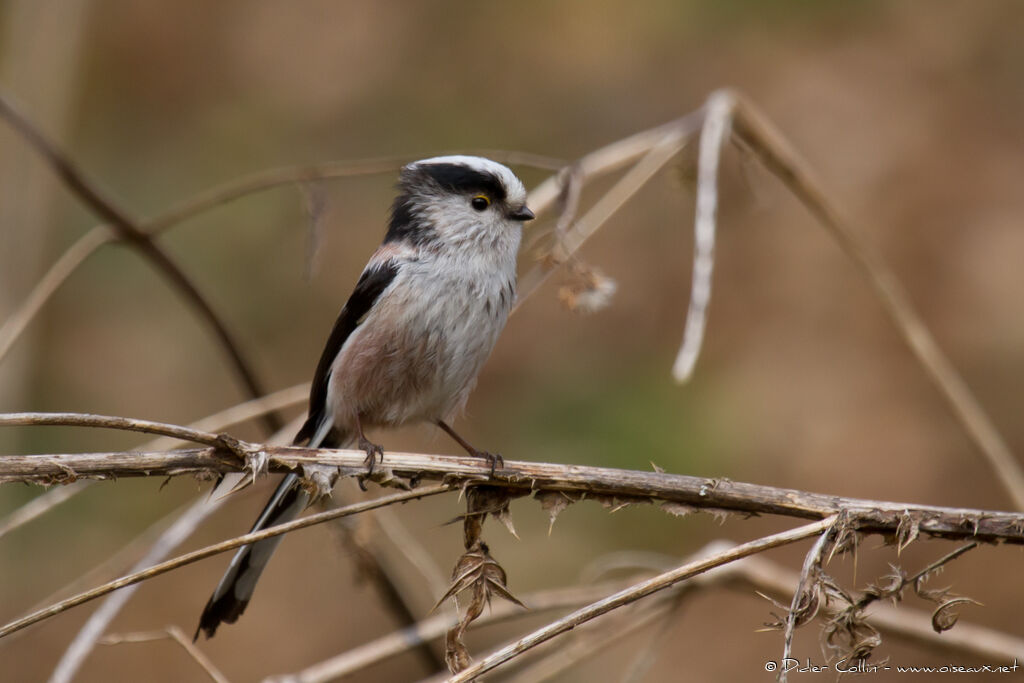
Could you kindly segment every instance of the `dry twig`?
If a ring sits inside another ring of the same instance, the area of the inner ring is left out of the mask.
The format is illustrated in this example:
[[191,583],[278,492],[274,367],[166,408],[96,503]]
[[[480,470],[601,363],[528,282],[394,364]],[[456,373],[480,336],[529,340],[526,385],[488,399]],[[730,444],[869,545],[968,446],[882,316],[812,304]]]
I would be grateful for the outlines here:
[[836,520],[835,516],[791,530],[769,536],[737,546],[718,555],[689,563],[642,582],[570,614],[526,636],[452,676],[447,683],[463,683],[491,670],[521,653],[593,619],[715,567],[767,550],[814,536],[829,528]]
[[220,672],[209,658],[191,642],[183,631],[176,626],[170,625],[160,632],[117,634],[106,637],[99,642],[104,645],[115,645],[129,643],[142,643],[160,640],[169,639],[181,646],[184,650],[204,671],[215,683],[229,683],[228,679]]
[[[140,253],[189,300],[214,332],[251,397],[259,397],[265,393],[236,341],[206,298],[170,256],[140,227],[139,223],[114,203],[51,141],[20,112],[9,95],[0,90],[0,114],[47,162],[66,186],[103,220],[107,221],[117,234]],[[280,428],[280,420],[268,413],[264,419],[271,433]]]
[[881,258],[862,241],[826,193],[807,162],[803,160],[781,134],[753,104],[736,93],[730,93],[734,103],[733,131],[742,143],[799,198],[828,231],[869,282],[895,326],[926,373],[979,450],[984,455],[1013,500],[1018,510],[1024,510],[1024,469],[1013,455],[1009,447],[970,389],[940,348],[924,322],[917,313],[898,279]]
[[[438,479],[455,484],[461,482],[478,483],[486,478],[489,485],[517,489],[523,492],[549,492],[571,503],[583,497],[613,506],[657,502],[683,505],[687,509],[780,515],[816,520],[844,511],[858,531],[884,534],[894,539],[907,511],[919,519],[920,534],[946,538],[1024,544],[1024,514],[851,498],[724,480],[716,480],[669,473],[507,460],[490,480],[490,468],[473,457],[389,452],[376,480],[383,484]],[[237,458],[221,456],[217,449],[203,448],[167,452],[135,451],[58,455],[0,456],[0,482],[20,481],[46,484],[86,478],[195,474],[207,476],[244,470]],[[269,457],[269,471],[288,472],[310,463],[342,468],[345,472],[362,472],[363,451],[260,446],[261,451]]]
[[[445,632],[458,623],[459,617],[452,613],[432,615],[411,626],[391,633],[294,673],[268,677],[264,683],[323,683],[350,675],[374,664],[441,637]],[[588,586],[577,586],[539,591],[523,596],[523,601],[530,607],[529,611],[525,611],[518,606],[507,602],[496,603],[475,622],[476,626],[503,622],[514,619],[525,618],[590,602],[624,586],[623,582],[617,581]]]
[[145,570],[133,573],[79,594],[0,627],[0,638],[74,607],[102,596],[120,588],[140,582],[202,559],[268,538],[345,516],[357,514],[388,505],[436,495],[451,490],[446,484],[392,495],[304,517],[290,522],[247,534],[185,554],[153,566]]
[[[822,192],[809,168],[755,108],[733,92],[714,92],[704,110],[593,152],[573,165],[570,176],[558,173],[531,193],[530,203],[539,215],[566,189],[568,196],[554,245],[544,260],[524,276],[520,303],[558,266],[573,259],[580,246],[681,149],[700,124],[704,125],[699,163],[693,284],[684,340],[674,370],[678,379],[690,375],[699,351],[710,294],[719,160],[730,131],[802,200],[862,270],[919,361],[1010,492],[1019,508],[1024,509],[1024,471],[913,309],[895,277],[878,257],[863,245]],[[1022,542],[1024,523],[1020,515],[834,498],[801,492],[664,475],[651,482],[643,473],[581,468],[552,471],[559,466],[512,462],[492,483],[505,493],[533,489],[565,497],[569,504],[584,494],[613,506],[659,500],[674,505],[815,517],[844,513],[853,529],[883,533],[905,546],[921,532],[943,537]],[[111,225],[116,234],[146,257],[184,294],[210,324],[252,393],[259,394],[256,383],[222,322],[174,262],[151,239],[175,222],[253,191],[283,183],[308,181],[319,173],[347,175],[395,168],[394,160],[363,167],[289,169],[246,178],[207,193],[149,223],[135,221],[106,198],[52,143],[39,133],[0,93],[0,112],[52,166],[69,188]],[[235,471],[240,463],[218,457],[217,448],[245,456],[254,475],[264,456],[273,457],[276,470],[317,462],[351,468],[352,453],[269,448],[218,435],[145,421],[75,415],[19,414],[0,416],[0,424],[75,424],[136,429],[190,440],[215,447],[161,454],[149,452],[134,454],[153,471],[172,474]],[[128,463],[123,454],[13,456],[0,463],[0,481],[70,481],[81,476],[112,476],[141,473],[140,462]],[[96,248],[115,240],[100,226],[67,251],[23,305],[0,329],[0,359],[55,288]],[[388,468],[379,474],[380,483],[391,484],[427,478],[443,478],[449,483],[474,483],[483,468],[453,458],[389,453]],[[813,614],[804,583],[814,583],[827,533],[810,553],[787,618],[786,653],[797,622]],[[588,178],[636,163],[580,220],[574,220],[579,189]],[[945,600],[933,618],[937,630],[953,623],[948,610],[964,599]],[[910,578],[901,575],[893,587],[875,592],[889,597],[931,570]],[[459,675],[497,665],[508,647]],[[481,576],[504,591],[504,578],[493,569]],[[485,559],[478,570],[492,565],[479,541],[467,550]],[[484,601],[475,599],[471,611],[477,617]],[[530,636],[511,647],[523,652]],[[468,578],[462,571],[453,589]],[[870,591],[860,601],[871,602]]]

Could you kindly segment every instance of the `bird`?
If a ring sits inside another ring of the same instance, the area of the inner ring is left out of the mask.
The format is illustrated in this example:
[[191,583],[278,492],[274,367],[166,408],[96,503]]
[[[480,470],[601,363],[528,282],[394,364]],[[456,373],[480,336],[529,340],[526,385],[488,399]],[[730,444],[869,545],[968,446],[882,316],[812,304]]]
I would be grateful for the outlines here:
[[[293,441],[312,448],[358,448],[366,452],[367,475],[379,456],[383,462],[384,448],[368,439],[366,430],[422,423],[435,423],[471,455],[488,459],[493,472],[501,457],[474,448],[449,425],[453,417],[461,411],[508,318],[516,296],[516,264],[524,222],[536,217],[527,205],[524,184],[507,166],[483,157],[456,155],[427,158],[402,166],[384,240],[370,258],[336,320],[317,365],[311,385],[307,418]],[[205,606],[193,640],[202,632],[211,639],[221,623],[235,623],[250,601],[258,579],[283,536],[277,536],[240,548]],[[290,474],[283,479],[251,529],[255,532],[294,519],[312,502],[298,475]]]

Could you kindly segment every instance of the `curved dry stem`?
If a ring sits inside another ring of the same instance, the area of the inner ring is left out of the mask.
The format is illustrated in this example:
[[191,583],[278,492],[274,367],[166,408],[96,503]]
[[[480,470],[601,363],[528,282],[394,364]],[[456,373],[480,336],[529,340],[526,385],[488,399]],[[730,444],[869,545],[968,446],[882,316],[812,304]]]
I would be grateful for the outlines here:
[[[92,613],[62,655],[48,683],[62,683],[71,681],[100,638],[140,585],[136,584],[109,595]],[[163,559],[175,548],[182,544],[202,522],[215,512],[229,499],[225,496],[215,497],[211,496],[195,502],[184,510],[173,513],[173,522],[163,530],[142,557],[133,566],[133,571],[140,571]],[[221,429],[233,423],[232,420],[244,420],[253,416],[246,413],[253,410],[255,401],[241,404],[189,426],[193,429],[202,429],[205,423],[207,429]],[[150,446],[163,440],[178,441],[165,436],[150,442]],[[277,443],[282,443],[282,434],[278,433],[271,441]],[[283,443],[291,442],[289,435],[283,437]],[[152,528],[145,532],[144,537],[151,535]],[[165,526],[163,519],[157,526]],[[128,547],[136,545],[137,541],[133,541]],[[249,410],[238,410],[244,406]],[[268,409],[268,404],[261,408]]]
[[[182,201],[149,220],[140,223],[141,230],[148,235],[155,236],[182,222],[232,201],[267,190],[306,181],[334,179],[376,174],[397,170],[402,164],[413,159],[410,155],[361,160],[328,162],[317,164],[282,167],[258,172],[218,185]],[[0,327],[0,361],[4,358],[20,335],[54,293],[83,262],[103,245],[119,241],[120,237],[110,232],[110,226],[102,224],[94,227],[77,241],[54,263],[22,304]],[[503,150],[487,150],[478,152],[505,163],[552,170],[556,170],[564,166],[564,161],[541,155]]]
[[[204,432],[216,432],[260,416],[263,412],[279,410],[304,401],[308,394],[308,382],[273,393],[261,398],[241,403],[192,423],[186,428]],[[0,521],[0,538],[39,517],[79,493],[93,483],[91,480],[81,480],[74,483],[52,489],[36,497],[12,512]],[[141,446],[139,450],[161,450],[171,448],[183,440],[167,436],[162,436]]]
[[589,621],[625,605],[631,604],[642,598],[711,569],[742,558],[818,535],[830,527],[838,517],[832,516],[826,519],[740,545],[716,555],[691,562],[642,582],[570,614],[522,638],[515,643],[501,649],[448,679],[448,683],[465,683],[534,647]]
[[32,290],[21,304],[0,326],[0,362],[5,357],[28,325],[54,293],[85,260],[100,247],[117,239],[103,226],[96,226],[80,238],[64,252]]
[[[54,669],[48,683],[68,683],[72,680],[84,661],[113,619],[133,595],[139,584],[135,584],[111,596],[93,612],[64,652]],[[157,541],[131,569],[135,572],[141,572],[163,559],[170,552],[192,534],[196,527],[214,511],[222,505],[225,499],[204,498],[192,504],[183,514],[179,515],[172,525],[162,533]]]
[[[796,627],[807,619],[813,618],[817,610],[818,598],[818,588],[816,583],[825,548],[836,529],[833,524],[820,535],[805,557],[797,587],[793,595],[785,620],[783,653],[782,661],[789,661]],[[784,666],[779,673],[779,683],[786,683],[788,671]]]
[[[322,683],[344,677],[377,663],[443,636],[446,631],[457,623],[459,618],[456,613],[431,616],[407,628],[398,630],[294,673],[267,677],[264,683]],[[497,602],[475,622],[475,627],[534,616],[540,613],[573,607],[587,603],[623,587],[624,581],[614,581],[591,586],[578,586],[540,591],[523,596],[530,609],[526,611],[509,602]]]
[[48,512],[52,509],[76,495],[93,482],[84,480],[55,488],[34,498],[16,509],[0,520],[0,538],[16,529]]
[[802,159],[762,113],[748,101],[735,94],[737,104],[733,124],[734,132],[768,169],[780,179],[832,235],[842,249],[867,279],[899,332],[964,429],[992,467],[1019,510],[1024,510],[1024,470],[997,429],[958,372],[941,350],[896,277],[883,260],[863,243],[827,196],[808,163]]
[[[147,223],[147,231],[152,235],[157,235],[169,228],[195,216],[240,198],[263,191],[287,185],[311,181],[353,177],[393,172],[417,158],[409,155],[392,156],[358,160],[324,162],[315,164],[288,166],[261,171],[229,181],[204,191],[173,206]],[[560,160],[545,156],[511,151],[490,150],[482,152],[503,163],[549,169],[559,169],[564,163]]]
[[703,343],[707,311],[711,295],[718,198],[718,172],[722,152],[729,138],[735,99],[730,92],[719,92],[712,94],[706,106],[706,114],[700,140],[694,227],[694,248],[691,291],[682,344],[673,367],[673,375],[677,382],[685,382],[691,377]]
[[[65,154],[21,113],[7,93],[0,89],[0,114],[49,165],[68,189],[102,219],[110,224],[111,230],[137,250],[192,304],[211,328],[229,357],[238,375],[253,398],[264,394],[255,375],[223,321],[204,296],[170,256],[159,247],[151,237],[143,231],[138,223],[104,194]],[[271,413],[264,418],[270,433],[280,428],[280,421]]]
[[[301,404],[308,400],[310,383],[305,382],[247,401],[235,405],[191,423],[187,428],[203,432],[215,432],[256,419],[269,412],[275,412]],[[148,450],[161,450],[173,448],[180,444],[180,439],[167,436],[156,439],[141,448]]]
[[[186,653],[207,675],[215,683],[229,683],[228,679],[220,672],[209,658],[190,641],[185,633],[178,626],[171,625],[160,631],[111,635],[100,642],[104,645],[114,645],[130,643],[143,643],[158,640],[169,639],[179,644]],[[52,678],[49,683],[54,683]]]
[[[621,646],[629,636],[659,621],[665,624],[669,623],[674,611],[673,607],[659,604],[651,608],[632,611],[609,623],[603,631],[589,634],[581,634],[578,640],[552,649],[546,656],[512,675],[503,683],[540,683],[551,680],[557,680],[558,676],[581,662],[600,655],[617,646]],[[655,634],[647,642],[647,646],[656,646],[660,634]]]
[[[594,175],[615,170],[639,157],[639,161],[573,225],[562,233],[548,256],[535,265],[520,278],[519,293],[513,310],[517,310],[551,273],[576,253],[587,240],[666,164],[677,155],[697,128],[703,114],[701,110],[668,125],[659,127],[608,146],[582,158],[572,166],[571,176],[574,182],[581,184]],[[528,202],[537,215],[547,209],[557,197],[556,189],[565,181],[563,174],[557,174],[530,193]]]
[[80,413],[62,412],[19,412],[17,413],[0,413],[0,426],[69,426],[112,429],[160,435],[195,443],[236,451],[240,447],[249,445],[222,434],[216,434],[171,424],[131,418]]
[[446,484],[392,495],[312,515],[290,522],[247,534],[185,554],[143,570],[125,576],[74,596],[0,627],[0,638],[84,603],[100,597],[120,588],[146,580],[200,560],[272,537],[331,520],[364,512],[388,505],[431,496],[450,491],[451,487]]
[[[584,183],[595,177],[620,170],[641,158],[673,132],[680,132],[687,136],[698,130],[704,114],[702,109],[690,113],[680,118],[611,143],[585,155],[573,164],[574,173],[578,175],[579,182]],[[537,216],[547,211],[561,194],[563,180],[560,174],[554,174],[529,193],[528,204]]]

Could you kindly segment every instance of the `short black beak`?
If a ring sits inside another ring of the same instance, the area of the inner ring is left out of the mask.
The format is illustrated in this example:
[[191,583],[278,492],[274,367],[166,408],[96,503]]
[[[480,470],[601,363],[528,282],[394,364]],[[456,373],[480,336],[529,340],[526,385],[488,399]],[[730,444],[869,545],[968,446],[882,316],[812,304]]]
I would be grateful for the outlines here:
[[523,206],[510,212],[509,218],[519,221],[526,221],[534,219],[535,215],[527,206],[523,205]]

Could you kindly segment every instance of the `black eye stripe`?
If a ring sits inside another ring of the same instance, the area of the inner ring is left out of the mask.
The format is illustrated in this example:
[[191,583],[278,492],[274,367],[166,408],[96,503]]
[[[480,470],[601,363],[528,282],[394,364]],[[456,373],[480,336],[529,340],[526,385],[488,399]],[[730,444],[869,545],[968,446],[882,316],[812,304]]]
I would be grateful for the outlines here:
[[[506,198],[506,191],[504,185],[494,174],[474,169],[461,164],[435,163],[412,167],[411,174],[422,174],[441,187],[449,191],[459,193],[478,193],[486,195],[493,201],[500,202]],[[404,183],[409,182],[415,182],[415,176],[411,178],[403,178]]]

